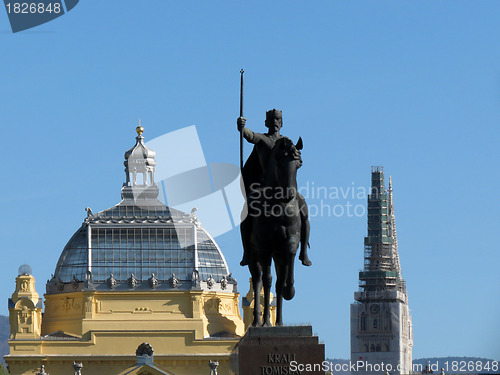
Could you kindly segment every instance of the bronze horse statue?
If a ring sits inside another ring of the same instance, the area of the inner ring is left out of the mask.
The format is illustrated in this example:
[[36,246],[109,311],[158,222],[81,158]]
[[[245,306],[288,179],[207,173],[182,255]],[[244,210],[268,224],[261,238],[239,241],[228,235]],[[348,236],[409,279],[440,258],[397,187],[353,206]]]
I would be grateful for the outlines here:
[[[305,202],[298,192],[296,179],[297,171],[302,164],[300,151],[303,146],[301,137],[295,146],[289,138],[283,137],[276,141],[269,158],[269,164],[265,170],[263,184],[257,188],[251,190],[248,200],[253,207],[249,219],[252,220],[252,228],[247,245],[249,253],[249,268],[252,278],[254,294],[254,318],[252,326],[271,326],[270,315],[270,290],[272,282],[271,264],[274,260],[277,279],[276,284],[276,299],[277,303],[276,322],[277,327],[283,325],[282,318],[282,299],[290,300],[295,296],[294,279],[294,259],[299,246],[301,244],[300,259],[302,260],[307,249],[309,236],[309,224],[307,212],[301,214],[300,209],[307,209]],[[263,321],[261,324],[261,315],[260,292],[262,285],[264,289],[264,306]],[[305,203],[299,204],[299,200]]]

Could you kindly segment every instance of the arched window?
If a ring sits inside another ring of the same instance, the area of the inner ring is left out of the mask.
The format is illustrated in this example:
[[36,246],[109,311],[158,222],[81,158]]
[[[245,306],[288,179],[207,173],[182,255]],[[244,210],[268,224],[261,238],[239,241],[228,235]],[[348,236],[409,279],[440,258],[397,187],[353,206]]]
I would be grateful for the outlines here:
[[366,317],[365,313],[363,313],[361,314],[360,323],[360,329],[361,331],[365,331],[366,329]]

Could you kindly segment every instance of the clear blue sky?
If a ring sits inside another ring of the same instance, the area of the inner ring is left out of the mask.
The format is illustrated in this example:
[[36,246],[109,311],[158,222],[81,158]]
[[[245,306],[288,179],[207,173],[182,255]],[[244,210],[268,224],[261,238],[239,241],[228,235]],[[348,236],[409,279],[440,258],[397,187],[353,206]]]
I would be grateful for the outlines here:
[[[371,165],[382,165],[393,180],[402,271],[407,283],[414,328],[414,358],[429,356],[481,356],[500,359],[498,312],[500,308],[499,204],[500,36],[500,3],[493,1],[170,1],[84,1],[62,18],[28,31],[12,35],[5,12],[0,11],[0,119],[2,126],[2,156],[0,247],[2,258],[0,314],[7,315],[7,299],[12,292],[19,264],[30,263],[37,279],[37,290],[41,295],[65,244],[84,219],[86,205],[98,212],[119,202],[123,173],[123,152],[133,145],[137,121],[141,117],[147,140],[186,126],[196,125],[208,162],[238,163],[238,138],[235,122],[238,112],[239,69],[245,68],[245,112],[249,129],[264,132],[265,110],[275,107],[284,110],[283,134],[295,139],[302,135],[304,164],[299,173],[300,184],[347,189],[369,187]],[[286,324],[309,322],[326,345],[327,356],[349,358],[349,306],[358,287],[358,271],[363,267],[363,238],[366,234],[366,217],[318,215],[311,219],[311,268],[297,267],[295,299],[285,304]],[[242,253],[238,229],[217,238],[243,295],[248,291],[248,271],[238,265]],[[366,198],[327,199],[330,206],[366,205]],[[320,204],[318,199],[308,198],[309,205]]]

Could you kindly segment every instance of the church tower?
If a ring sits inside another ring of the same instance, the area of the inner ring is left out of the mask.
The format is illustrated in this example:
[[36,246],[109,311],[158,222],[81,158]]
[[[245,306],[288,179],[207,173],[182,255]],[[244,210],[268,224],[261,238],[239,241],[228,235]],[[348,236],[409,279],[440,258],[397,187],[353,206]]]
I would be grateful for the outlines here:
[[360,290],[354,293],[355,302],[351,306],[351,360],[358,370],[355,374],[383,373],[387,371],[391,374],[410,374],[412,366],[412,354],[413,338],[412,327],[405,282],[402,278],[398,250],[393,200],[392,180],[389,180],[389,189],[385,190],[383,167],[372,167],[372,180],[371,193],[368,197],[368,233],[364,240],[364,269],[359,272],[359,282]]

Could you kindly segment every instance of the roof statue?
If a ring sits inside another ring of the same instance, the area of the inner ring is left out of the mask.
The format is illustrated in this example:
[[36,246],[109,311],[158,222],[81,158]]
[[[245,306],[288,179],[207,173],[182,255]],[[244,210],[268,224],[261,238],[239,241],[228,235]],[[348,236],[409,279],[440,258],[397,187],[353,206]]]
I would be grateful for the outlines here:
[[80,361],[80,363],[73,361],[74,375],[82,375],[82,371],[83,365]]
[[218,361],[214,361],[210,360],[209,363],[210,371],[210,375],[217,375],[217,369],[219,365],[219,363]]
[[136,356],[149,356],[149,357],[153,356],[154,352],[154,351],[151,345],[147,343],[143,343],[137,348],[136,352]]

